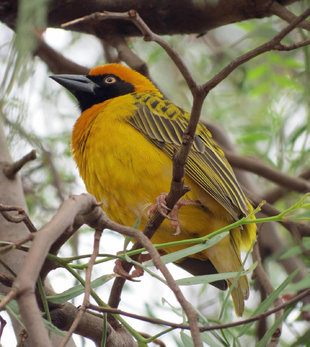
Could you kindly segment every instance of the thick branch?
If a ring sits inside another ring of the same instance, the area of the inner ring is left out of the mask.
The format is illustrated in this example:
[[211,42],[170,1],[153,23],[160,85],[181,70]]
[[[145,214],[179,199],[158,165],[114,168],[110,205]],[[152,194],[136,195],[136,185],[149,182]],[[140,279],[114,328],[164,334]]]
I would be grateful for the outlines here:
[[[287,189],[285,189],[278,187],[280,188],[276,188],[269,192],[265,194],[264,193],[263,199],[272,204],[273,203],[282,198],[285,194],[289,192]],[[310,170],[307,170],[304,172],[299,176],[298,177],[306,180],[310,179]]]
[[3,170],[4,174],[10,179],[14,179],[19,170],[28,162],[36,159],[36,152],[37,151],[33,150],[31,152],[27,154],[19,160],[13,163],[7,165]]
[[47,44],[41,37],[37,36],[38,42],[37,47],[33,54],[40,57],[47,65],[52,72],[56,74],[87,74],[90,69],[86,67],[80,65],[66,58],[60,53]]
[[199,339],[199,333],[196,314],[189,303],[185,299],[182,293],[166,267],[162,262],[159,254],[152,244],[150,240],[138,230],[120,225],[113,222],[108,219],[103,211],[98,205],[93,197],[87,194],[79,196],[73,196],[64,202],[56,214],[46,226],[42,230],[38,232],[29,251],[27,258],[16,279],[13,287],[8,297],[10,299],[17,297],[20,309],[25,325],[34,344],[40,346],[50,346],[47,332],[44,327],[35,297],[35,283],[49,249],[53,243],[66,229],[71,228],[76,224],[83,224],[84,222],[96,228],[96,230],[102,230],[106,228],[114,230],[126,235],[133,237],[145,247],[151,256],[156,267],[161,271],[167,282],[182,306],[188,317],[191,330],[196,346],[201,346]]
[[[235,0],[235,1],[220,0],[214,1],[202,1],[198,2],[189,0],[177,1],[179,0],[166,0],[162,2],[154,0],[143,1],[139,0],[125,0],[120,2],[112,0],[87,0],[87,7],[84,0],[71,0],[70,2],[54,1],[51,2],[48,18],[48,26],[58,27],[63,23],[95,12],[108,11],[118,12],[133,9],[137,10],[144,19],[148,22],[151,30],[161,35],[182,34],[194,33],[201,34],[220,26],[253,18],[259,18],[268,17],[273,14],[270,11],[270,1]],[[140,35],[139,31],[129,23],[120,21],[104,23],[101,28],[101,36],[103,39],[106,34],[120,34],[124,36]],[[75,27],[74,30],[90,33],[90,28],[80,24]],[[285,5],[295,2],[294,0],[282,0],[281,3]]]
[[302,178],[294,177],[289,176],[274,168],[260,161],[256,158],[247,157],[243,157],[237,154],[230,152],[225,151],[226,156],[231,165],[235,168],[249,171],[267,179],[290,190],[293,190],[302,193],[306,193],[310,191],[310,182]]
[[[103,322],[102,318],[88,312],[85,312],[76,328],[75,333],[90,339],[97,345],[95,346],[100,346],[101,341],[102,337],[103,327]],[[73,322],[79,311],[80,310],[70,303],[66,303],[59,307],[50,311],[53,324],[57,327],[62,330],[69,330]],[[110,324],[107,323],[106,339],[106,345],[110,347],[137,347],[137,343],[133,339],[129,332],[123,327],[119,325],[117,329],[113,329]]]

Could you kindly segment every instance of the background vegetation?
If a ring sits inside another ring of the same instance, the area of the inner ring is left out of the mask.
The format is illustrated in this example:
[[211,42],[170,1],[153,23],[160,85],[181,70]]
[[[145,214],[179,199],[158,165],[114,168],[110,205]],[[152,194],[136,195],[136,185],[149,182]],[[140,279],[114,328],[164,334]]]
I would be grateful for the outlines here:
[[[87,71],[91,67],[111,61],[120,61],[145,72],[147,67],[150,76],[169,99],[188,110],[192,107],[192,95],[178,69],[162,48],[153,42],[146,42],[134,32],[112,28],[105,34],[97,28],[91,35],[87,26],[74,27],[70,30],[59,29],[60,23],[94,12],[92,0],[87,10],[77,9],[80,1],[72,1],[72,10],[55,1],[19,1],[19,6],[9,0],[0,10],[0,32],[1,124],[5,136],[0,139],[1,173],[6,162],[18,160],[34,148],[38,157],[23,167],[18,178],[8,179],[2,172],[0,179],[0,203],[4,205],[19,206],[26,212],[38,231],[49,222],[62,202],[71,194],[79,194],[85,191],[70,153],[71,128],[79,114],[75,99],[47,77],[53,73],[70,73]],[[228,151],[241,154],[232,164],[247,192],[256,205],[264,199],[280,212],[292,208],[287,215],[274,218],[287,223],[265,223],[259,229],[260,253],[268,284],[251,268],[251,296],[246,305],[245,319],[256,315],[286,302],[310,287],[309,266],[310,235],[308,198],[295,205],[309,191],[310,107],[310,47],[304,45],[296,49],[287,51],[272,51],[261,55],[240,66],[211,91],[204,103],[201,119],[208,123],[216,138]],[[204,83],[237,57],[271,39],[287,25],[277,8],[243,18],[234,17],[235,24],[230,24],[224,7],[220,10],[221,1],[192,1],[192,7],[214,6],[218,22],[207,28],[201,22],[201,31],[190,27],[191,17],[185,13],[174,14],[184,19],[183,30],[173,24],[159,33],[181,56],[197,83]],[[267,345],[292,346],[307,345],[309,338],[309,297],[305,296],[274,316],[263,317],[254,323],[201,333],[201,337],[205,346],[263,346]],[[70,300],[76,307],[82,304],[83,292],[77,285],[85,275],[86,265],[93,250],[93,228],[84,227],[63,245],[53,261],[60,267],[47,276],[55,292],[67,294],[55,296],[50,290],[46,295],[54,296],[53,303],[62,305]],[[158,281],[159,271],[150,267],[151,274],[146,273],[140,283],[126,283],[120,309],[137,314],[174,322],[187,322],[186,316],[169,288]],[[234,322],[236,318],[228,294],[210,288],[205,278],[203,284],[180,286],[186,297],[199,312],[200,323],[205,326]],[[0,277],[2,298],[6,295],[27,254],[19,243],[24,240],[29,241],[29,230],[23,224],[14,224],[1,214],[1,244]],[[155,322],[148,323],[123,316],[130,333],[121,340],[128,346],[150,342],[150,346],[162,343],[168,346],[193,346],[190,332],[182,329],[170,329]],[[108,301],[114,277],[113,268],[116,252],[123,250],[124,238],[115,232],[105,231],[101,239],[100,252],[93,270],[92,279],[98,278],[95,291],[103,302]],[[103,316],[86,330],[81,327],[74,339],[77,345],[100,345],[102,336],[94,333],[96,327],[105,325]],[[19,343],[31,343],[23,336],[23,316],[14,300],[7,305],[7,312],[12,316]],[[305,21],[281,42],[289,45],[309,39],[310,22]],[[310,6],[308,1],[282,1],[284,14],[300,14]],[[137,2],[125,1],[113,10],[121,12],[134,7],[151,27],[152,19]],[[61,329],[68,330],[71,324],[64,327],[54,314],[45,316],[48,329],[58,335]],[[0,312],[7,323],[2,333],[3,345],[11,345],[12,337],[8,316]],[[189,276],[169,263],[168,268],[176,280]],[[284,180],[288,176],[305,186],[297,188]],[[267,205],[259,217],[264,218],[274,215]],[[251,161],[243,163],[240,158],[248,159],[253,156],[260,167],[256,169]],[[109,2],[102,1],[98,10],[111,10]],[[118,345],[108,332],[107,346]],[[165,11],[175,11],[177,5],[170,1]],[[249,254],[246,269],[253,263]],[[158,17],[159,6],[155,5],[154,12]],[[274,176],[270,177],[267,169],[272,168]],[[55,337],[54,346],[61,344]],[[81,340],[80,335],[91,339]],[[281,180],[281,173],[288,175]],[[57,17],[63,6],[63,14]],[[260,261],[256,253],[254,261]]]

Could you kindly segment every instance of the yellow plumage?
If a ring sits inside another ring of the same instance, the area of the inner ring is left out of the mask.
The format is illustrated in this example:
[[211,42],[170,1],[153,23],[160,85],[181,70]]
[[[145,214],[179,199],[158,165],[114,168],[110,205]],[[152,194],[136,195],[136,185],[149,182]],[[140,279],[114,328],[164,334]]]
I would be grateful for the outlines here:
[[[188,122],[189,114],[162,97],[160,93],[148,79],[134,71],[118,64],[110,64],[93,69],[87,77],[101,89],[96,92],[96,87],[92,87],[97,99],[91,107],[91,101],[84,99],[74,91],[83,111],[74,128],[72,138],[72,147],[75,160],[88,191],[103,203],[103,208],[113,220],[126,225],[133,225],[137,217],[141,217],[140,229],[144,227],[148,219],[147,210],[161,192],[168,192],[171,183],[173,149],[180,146],[183,132]],[[186,167],[185,184],[192,188],[184,197],[194,201],[198,200],[202,205],[183,206],[179,212],[180,234],[176,235],[168,220],[165,220],[152,239],[152,243],[163,243],[203,236],[231,223],[252,211],[252,207],[247,200],[237,182],[231,168],[219,147],[214,143],[208,130],[203,124],[199,124],[191,153]],[[253,223],[240,229],[232,230],[230,234],[213,247],[191,256],[206,265],[205,273],[209,273],[207,265],[210,260],[217,272],[237,272],[241,267],[240,251],[249,249],[255,239],[256,227]],[[248,298],[249,292],[247,279],[244,275],[238,281],[232,293],[236,314],[242,315],[244,308],[244,300]],[[174,246],[164,250],[171,253],[187,246]],[[193,267],[189,271],[195,274],[205,272],[197,269]],[[99,92],[109,97],[98,98]],[[227,281],[229,286],[233,279]]]

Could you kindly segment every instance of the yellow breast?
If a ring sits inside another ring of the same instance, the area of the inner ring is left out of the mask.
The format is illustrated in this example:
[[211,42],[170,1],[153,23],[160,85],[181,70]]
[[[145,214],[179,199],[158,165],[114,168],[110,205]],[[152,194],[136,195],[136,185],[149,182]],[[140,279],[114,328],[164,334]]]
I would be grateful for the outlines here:
[[172,168],[172,162],[167,156],[145,139],[146,138],[125,121],[125,117],[135,111],[134,98],[130,95],[124,95],[94,106],[83,113],[74,126],[72,146],[74,157],[88,191],[95,196],[97,200],[102,202],[106,211],[111,218],[124,224],[133,225],[136,218],[144,212],[149,204],[154,202],[155,197],[162,191],[169,191]]

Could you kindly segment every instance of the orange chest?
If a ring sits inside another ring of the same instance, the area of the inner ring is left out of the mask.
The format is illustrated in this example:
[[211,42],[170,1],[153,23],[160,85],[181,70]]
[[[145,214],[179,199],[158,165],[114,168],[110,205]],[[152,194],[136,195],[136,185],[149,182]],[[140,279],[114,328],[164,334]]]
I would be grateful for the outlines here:
[[152,202],[161,192],[169,190],[172,168],[172,163],[168,156],[152,144],[140,133],[126,121],[125,115],[127,116],[129,111],[120,105],[116,110],[109,107],[100,112],[84,126],[84,133],[78,133],[81,124],[77,124],[73,133],[73,138],[79,134],[81,140],[79,144],[73,140],[73,147],[74,157],[83,180],[89,193],[93,194],[99,201],[103,202],[105,209],[116,210],[127,206],[135,215],[139,215],[146,205]]

